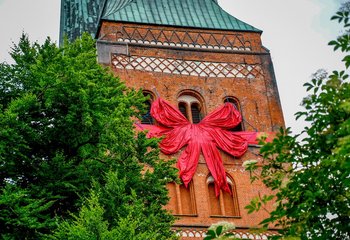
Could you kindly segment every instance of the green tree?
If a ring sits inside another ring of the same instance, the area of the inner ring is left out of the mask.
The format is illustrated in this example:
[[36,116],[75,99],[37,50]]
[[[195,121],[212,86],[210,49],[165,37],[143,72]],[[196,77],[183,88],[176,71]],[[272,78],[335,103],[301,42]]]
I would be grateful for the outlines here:
[[[92,239],[110,240],[119,239],[133,239],[138,240],[150,239],[148,240],[172,239],[176,238],[174,234],[169,231],[166,235],[162,228],[170,228],[166,223],[162,226],[154,223],[158,223],[160,218],[164,218],[164,209],[159,209],[159,205],[156,201],[146,205],[142,198],[137,195],[136,191],[132,190],[131,195],[129,192],[128,181],[125,177],[121,178],[119,172],[108,172],[106,176],[107,180],[104,186],[99,185],[94,187],[78,215],[75,215],[73,221],[66,221],[61,224],[52,239],[70,239],[75,240],[79,239],[83,240]],[[118,193],[118,196],[114,198],[114,201],[110,201],[111,195]]]
[[[123,208],[130,208],[128,196],[136,196],[141,205],[146,209],[142,212],[145,218],[152,217],[154,229],[158,229],[165,236],[171,236],[170,226],[173,218],[161,208],[168,202],[166,183],[175,179],[175,171],[170,162],[161,161],[158,156],[157,141],[153,139],[147,139],[143,133],[138,134],[134,133],[132,118],[139,114],[145,100],[140,91],[130,90],[107,70],[97,63],[95,43],[90,37],[86,35],[72,43],[67,42],[60,49],[48,39],[43,45],[30,43],[27,36],[23,35],[18,44],[13,47],[11,54],[15,62],[14,64],[1,63],[0,68],[0,227],[0,237],[6,239],[38,239],[55,230],[59,221],[65,219],[78,212],[82,205],[82,200],[88,196],[93,182],[95,186],[104,186],[106,182],[105,173],[110,171],[118,173],[115,184],[126,184],[122,192],[95,190],[104,196],[99,204],[104,207],[103,218],[113,226],[117,225],[120,219],[126,218],[131,210],[123,212]],[[115,218],[114,210],[119,214],[120,218]],[[112,201],[118,201],[117,205]]]
[[[304,85],[310,95],[303,100],[304,111],[296,113],[297,118],[304,117],[309,124],[299,135],[291,135],[289,129],[281,131],[277,138],[271,143],[265,144],[261,149],[261,153],[266,161],[260,176],[253,176],[252,181],[260,177],[266,186],[275,191],[275,195],[256,198],[246,207],[249,212],[257,211],[272,198],[275,202],[276,209],[270,213],[270,217],[262,221],[263,227],[274,226],[282,228],[280,232],[283,238],[298,239],[350,239],[350,88],[348,74],[344,71],[335,71],[329,75],[324,71],[319,71],[314,75],[312,80]],[[334,49],[343,51],[346,55],[343,60],[347,69],[350,65],[350,57],[349,12],[339,12],[332,18],[344,24],[345,34],[337,39],[329,43]],[[245,167],[253,172],[257,167],[255,162],[247,163]]]

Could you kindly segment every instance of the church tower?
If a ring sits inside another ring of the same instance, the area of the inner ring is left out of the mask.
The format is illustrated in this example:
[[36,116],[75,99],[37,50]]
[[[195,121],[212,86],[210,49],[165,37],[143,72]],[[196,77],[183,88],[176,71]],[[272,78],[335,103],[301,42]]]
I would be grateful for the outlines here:
[[[61,39],[64,34],[71,40],[81,35],[83,31],[88,31],[97,39],[98,59],[99,63],[110,67],[115,74],[130,87],[141,89],[150,97],[149,106],[160,98],[166,100],[169,105],[176,107],[191,124],[200,124],[202,120],[227,102],[242,116],[242,121],[228,130],[234,134],[250,133],[255,139],[247,139],[248,147],[239,155],[226,151],[219,145],[217,149],[219,156],[210,156],[199,151],[198,162],[190,179],[185,180],[188,186],[173,184],[168,185],[171,200],[167,207],[177,218],[174,227],[184,239],[202,239],[206,230],[211,224],[223,221],[235,223],[237,237],[253,239],[265,239],[270,234],[274,234],[273,229],[263,234],[252,234],[248,231],[268,216],[264,212],[248,214],[244,208],[254,196],[268,194],[268,190],[259,181],[251,184],[249,174],[242,165],[244,161],[253,159],[262,162],[253,132],[276,132],[284,123],[270,52],[262,45],[261,38],[262,31],[230,15],[221,8],[216,0],[62,0],[61,19]],[[218,177],[213,172],[215,161],[222,162],[226,189],[216,186]],[[161,158],[168,159],[173,158],[180,159],[185,155],[195,154],[187,149],[186,145],[171,155],[162,154]],[[157,126],[157,122],[147,113],[141,121],[142,125]],[[205,145],[201,131],[191,136],[194,143]],[[220,129],[215,128],[212,133],[220,135]],[[214,161],[214,166],[209,167],[208,158]]]

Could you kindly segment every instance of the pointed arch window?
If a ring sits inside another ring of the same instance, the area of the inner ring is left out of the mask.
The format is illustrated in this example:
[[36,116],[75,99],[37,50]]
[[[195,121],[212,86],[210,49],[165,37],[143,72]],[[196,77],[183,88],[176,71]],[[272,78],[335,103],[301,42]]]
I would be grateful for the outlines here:
[[174,182],[168,184],[167,186],[169,191],[170,199],[169,203],[167,208],[174,214],[172,215],[179,215],[196,216],[197,214],[193,184],[193,181],[191,181],[188,186],[187,189],[184,184],[179,185]]
[[146,106],[146,113],[141,116],[141,123],[144,124],[149,124],[153,125],[154,124],[154,120],[151,115],[150,111],[151,109],[151,105],[154,99],[153,94],[151,92],[145,91],[144,90],[143,95],[148,99],[144,102]]
[[182,93],[178,99],[178,107],[180,111],[190,122],[195,124],[200,122],[202,120],[203,116],[203,102],[199,100],[200,99],[192,95],[185,93],[183,95]]
[[208,194],[209,198],[210,212],[210,216],[216,217],[215,216],[235,217],[239,217],[240,215],[238,203],[237,193],[235,185],[233,181],[230,177],[227,177],[227,179],[232,195],[224,191],[220,190],[220,194],[217,198],[215,194],[214,180],[212,176],[209,176],[207,179]]
[[[237,111],[238,110],[241,113],[242,117],[243,120],[243,117],[239,102],[237,98],[233,97],[225,97],[224,102],[225,103],[227,102],[233,104],[233,105]],[[244,129],[243,125],[243,121],[235,127],[230,130],[232,131],[243,131]]]

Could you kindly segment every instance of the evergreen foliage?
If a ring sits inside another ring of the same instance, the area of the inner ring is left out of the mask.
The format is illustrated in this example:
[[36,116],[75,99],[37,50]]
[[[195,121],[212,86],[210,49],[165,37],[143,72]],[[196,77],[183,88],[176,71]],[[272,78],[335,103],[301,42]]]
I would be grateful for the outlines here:
[[[281,131],[277,138],[271,143],[265,144],[261,149],[261,153],[266,161],[263,167],[261,175],[253,176],[252,180],[260,178],[266,186],[275,191],[274,195],[255,198],[246,208],[250,212],[258,211],[273,198],[276,208],[270,213],[270,217],[261,223],[264,227],[275,226],[282,228],[280,232],[283,235],[274,238],[293,239],[350,239],[350,87],[348,74],[344,71],[335,71],[329,75],[324,71],[319,71],[314,76],[312,80],[304,85],[309,93],[302,104],[306,110],[296,113],[297,118],[304,117],[309,126],[305,127],[301,134],[295,136],[291,135],[289,129]],[[340,50],[346,54],[343,60],[347,69],[350,65],[349,12],[339,12],[332,18],[344,24],[345,34],[337,39],[329,43],[336,50]],[[252,174],[257,167],[255,162],[247,165]]]
[[[168,225],[169,219],[164,219],[164,210],[159,209],[159,204],[155,201],[146,205],[142,198],[141,199],[133,189],[130,194],[127,185],[127,178],[121,179],[118,173],[111,171],[107,173],[105,186],[95,186],[91,192],[85,203],[79,212],[79,215],[73,216],[75,220],[62,223],[53,237],[53,239],[99,239],[104,240],[111,239],[130,239],[141,240],[148,239],[152,240],[165,239],[175,239],[174,235],[169,231],[166,235],[163,228],[168,229]],[[112,198],[115,201],[110,201],[111,197],[117,193],[117,197]],[[156,224],[161,219],[166,224]]]
[[[4,239],[32,239],[47,238],[60,225],[61,219],[65,219],[63,226],[68,226],[67,220],[74,214],[76,223],[84,222],[98,229],[93,231],[82,229],[81,236],[92,236],[91,240],[99,237],[92,235],[101,232],[113,232],[114,227],[124,228],[124,232],[133,230],[135,235],[151,232],[145,228],[145,224],[151,221],[152,237],[156,233],[171,239],[172,233],[169,229],[174,218],[161,208],[168,202],[166,183],[175,179],[176,172],[171,162],[160,161],[157,140],[146,138],[144,133],[135,134],[132,119],[139,114],[145,100],[141,92],[129,89],[104,68],[97,63],[95,43],[87,34],[72,43],[65,42],[64,46],[59,48],[48,39],[43,45],[30,43],[27,36],[23,35],[18,44],[13,47],[11,54],[15,64],[0,63],[0,236]],[[136,221],[142,222],[142,227],[133,228],[134,221],[126,222],[131,216],[135,216]],[[82,207],[82,202],[85,198],[87,203]]]

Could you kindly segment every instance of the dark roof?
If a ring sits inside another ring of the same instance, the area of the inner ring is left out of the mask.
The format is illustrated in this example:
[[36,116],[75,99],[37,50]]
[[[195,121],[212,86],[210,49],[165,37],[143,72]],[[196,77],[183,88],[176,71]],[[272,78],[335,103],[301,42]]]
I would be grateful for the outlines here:
[[216,0],[61,0],[61,15],[60,38],[60,44],[64,35],[67,35],[68,39],[72,40],[80,36],[84,32],[88,32],[93,36],[95,36],[99,22],[102,20],[128,22],[144,24],[152,24],[172,26],[227,30],[247,31],[260,32],[262,31],[232,16],[223,10],[218,4]]
[[223,10],[218,4],[216,0],[118,0],[107,0],[106,5],[100,19],[112,21],[119,21],[146,24],[152,24],[172,26],[201,28],[212,29],[247,31],[260,32],[262,31],[232,16]]

